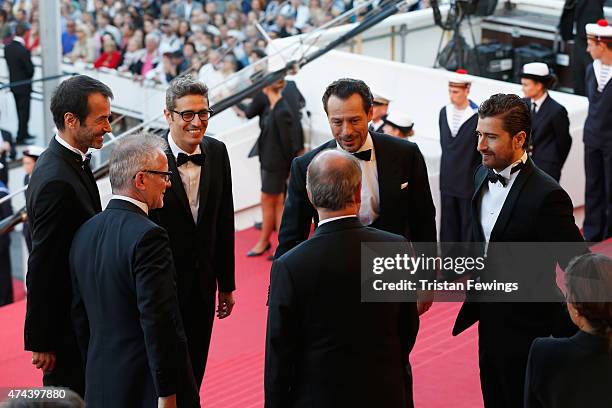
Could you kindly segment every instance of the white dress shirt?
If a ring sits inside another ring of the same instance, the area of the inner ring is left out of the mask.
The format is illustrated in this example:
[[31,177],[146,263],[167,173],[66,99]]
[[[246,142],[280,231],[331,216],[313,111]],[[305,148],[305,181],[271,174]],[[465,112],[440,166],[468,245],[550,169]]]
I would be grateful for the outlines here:
[[357,218],[357,216],[355,215],[346,215],[344,216],[332,217],[324,219],[325,220],[320,220],[317,226],[318,227],[319,227],[324,224],[334,221],[347,218]]
[[505,187],[499,182],[494,183],[487,181],[483,187],[481,195],[480,214],[480,221],[487,244],[489,242],[491,234],[502,208],[516,178],[521,170],[511,173],[512,168],[519,164],[520,162],[524,163],[528,160],[526,151],[521,158],[500,172],[494,171],[508,180]]
[[446,116],[448,125],[451,132],[452,137],[456,137],[457,134],[462,125],[474,115],[477,111],[477,109],[473,109],[469,104],[465,109],[461,110],[457,109],[454,104],[447,104],[446,107]]
[[85,161],[86,157],[86,156],[83,152],[76,148],[72,146],[66,141],[57,134],[55,136],[56,141],[69,150],[81,156],[82,160]]
[[[379,204],[379,188],[377,168],[375,151],[371,136],[369,132],[365,142],[357,152],[371,150],[371,157],[370,161],[358,160],[361,168],[362,174],[361,199],[361,204],[359,212],[359,219],[363,225],[371,225],[378,218],[380,213]],[[337,149],[341,149],[341,147],[337,145]]]
[[[197,222],[199,203],[200,198],[199,191],[201,172],[203,171],[202,167],[190,161],[186,161],[188,162],[177,168],[187,196],[188,201],[194,222]],[[169,146],[176,161],[179,153],[190,155],[202,153],[199,144],[194,152],[190,154],[182,150],[175,142],[171,134],[169,134],[168,140]]]
[[535,105],[535,113],[537,113],[540,109],[542,105],[545,101],[548,96],[548,94],[546,91],[543,96],[536,100],[531,99],[532,106],[532,108],[534,103]]
[[127,196],[119,195],[111,195],[111,200],[115,199],[129,202],[139,207],[144,213],[148,215],[148,205],[145,203]]

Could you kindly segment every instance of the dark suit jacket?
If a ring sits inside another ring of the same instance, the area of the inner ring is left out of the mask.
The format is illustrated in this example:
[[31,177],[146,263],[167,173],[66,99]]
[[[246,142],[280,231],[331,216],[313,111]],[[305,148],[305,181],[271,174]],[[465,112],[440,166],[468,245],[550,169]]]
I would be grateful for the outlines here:
[[276,104],[270,113],[264,118],[264,126],[258,141],[258,149],[261,167],[264,170],[272,172],[288,172],[294,155],[293,138],[292,134],[295,133],[295,119],[287,102],[282,97]]
[[566,0],[560,21],[560,31],[563,38],[566,41],[573,39],[574,35],[573,31],[575,22],[576,28],[576,33],[577,43],[586,43],[586,33],[585,26],[590,23],[594,23],[600,19],[604,18],[603,10],[604,4],[604,0]]
[[406,242],[403,237],[364,226],[354,217],[330,222],[320,226],[309,240],[292,249],[274,262],[271,276],[266,343],[265,376],[265,408],[284,407],[368,407],[405,408],[412,395],[406,395],[403,370],[419,329],[415,303],[361,303],[360,259],[358,255],[362,242]]
[[[12,82],[31,79],[34,74],[34,68],[31,59],[30,52],[20,43],[14,40],[5,46],[4,53],[9,72],[9,81]],[[14,87],[10,87],[12,92],[18,94],[29,94],[31,91],[31,84],[28,84]]]
[[[305,106],[305,100],[294,81],[287,80],[285,86],[282,91],[282,96],[289,108],[294,119],[291,134],[293,146],[292,154],[304,148],[304,138],[303,129],[301,124],[302,110]],[[262,92],[258,92],[253,98],[250,104],[244,108],[246,117],[250,119],[259,115],[259,127],[262,132],[265,126],[265,119],[269,112],[269,101],[266,95]],[[249,157],[257,155],[258,141],[254,147]]]
[[[435,210],[430,190],[425,162],[417,144],[386,135],[370,132],[376,154],[379,187],[380,215],[371,227],[401,235],[412,242],[436,242]],[[274,257],[278,257],[308,238],[312,221],[318,222],[318,217],[306,194],[306,170],[313,158],[322,150],[337,148],[334,139],[308,153],[293,160],[287,197],[285,204],[279,236],[279,246]],[[401,185],[406,182],[408,186],[402,190]]]
[[[478,114],[474,113],[472,117],[462,124],[456,136],[453,138],[451,130],[448,125],[446,107],[442,107],[439,117],[440,141],[442,152],[440,166],[440,190],[442,194],[469,199],[473,193],[473,175],[475,170],[478,165],[482,161],[481,156],[477,150],[477,140],[475,132],[478,121]],[[478,108],[474,102],[470,101],[470,108]]]
[[[584,242],[580,232],[575,224],[571,199],[558,183],[538,168],[528,158],[526,165],[518,174],[504,203],[491,234],[490,242]],[[537,303],[480,303],[468,302],[464,303],[456,319],[453,335],[458,334],[479,320],[479,342],[481,350],[493,347],[499,355],[526,355],[533,339],[540,336],[573,334],[576,330],[569,318],[564,302],[560,297],[559,302]],[[555,277],[555,267],[558,262],[563,268],[571,258],[581,253],[566,253],[563,258],[543,256],[537,259],[515,258],[513,264],[508,266],[509,270],[521,270],[528,261],[531,270],[538,270],[542,277],[536,281],[548,283],[551,289],[556,288]],[[487,169],[481,165],[475,173],[475,193],[472,200],[472,242],[485,242],[480,220],[480,206],[483,189],[487,180]],[[495,259],[494,254],[489,253],[488,258]],[[586,248],[581,245],[576,245],[581,249]]]
[[171,179],[172,186],[165,193],[163,208],[151,211],[151,219],[166,229],[168,233],[176,270],[179,302],[183,313],[197,314],[200,309],[193,308],[191,296],[194,292],[193,288],[198,288],[202,297],[213,303],[216,290],[227,292],[235,290],[234,267],[234,214],[230,163],[226,147],[222,142],[210,137],[204,137],[200,148],[205,157],[205,163],[201,171],[199,191],[200,198],[197,224],[193,219],[184,187],[176,163],[176,159],[169,149],[167,153],[169,168],[173,173]]
[[24,332],[26,350],[42,352],[54,351],[63,346],[75,347],[72,325],[70,319],[70,300],[72,296],[68,256],[74,234],[83,223],[101,210],[99,192],[93,176],[81,167],[81,157],[61,145],[53,138],[48,147],[38,159],[26,193],[28,219],[32,233],[32,250],[28,259],[27,288],[27,307]]
[[[556,179],[560,176],[561,170],[571,148],[572,140],[569,130],[569,121],[568,114],[565,108],[548,95],[544,102],[535,115],[532,114],[532,129],[530,143],[530,148],[532,145],[531,157],[537,166]],[[524,99],[531,111],[531,101],[528,97]]]
[[172,257],[166,232],[146,217],[142,210],[130,202],[114,199],[103,212],[90,219],[76,233],[70,254],[70,261],[73,284],[73,315],[78,340],[86,365],[86,402],[88,407],[152,407],[157,405],[157,398],[178,393],[179,406],[199,407],[199,397],[188,356],[187,344],[178,307]]
[[612,394],[609,389],[612,384],[612,357],[609,350],[607,339],[580,331],[570,338],[539,338],[534,341],[530,353],[526,373],[525,396],[525,408],[571,408],[594,407],[612,407]]
[[0,129],[1,137],[0,141],[8,142],[11,146],[11,150],[3,152],[0,156],[0,162],[4,167],[0,171],[0,180],[6,184],[8,184],[8,176],[7,157],[10,157],[12,161],[15,159],[16,155],[15,143],[10,132]]

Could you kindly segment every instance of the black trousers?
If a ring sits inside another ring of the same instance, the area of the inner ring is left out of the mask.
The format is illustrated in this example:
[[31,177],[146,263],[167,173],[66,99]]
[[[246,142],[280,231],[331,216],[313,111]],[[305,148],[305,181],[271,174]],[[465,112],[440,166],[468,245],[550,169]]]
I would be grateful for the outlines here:
[[480,349],[479,356],[480,378],[484,404],[484,408],[522,408],[524,403],[523,400],[527,361],[528,354],[523,355],[509,356],[500,355],[494,352],[489,353]]
[[65,387],[69,388],[77,393],[84,398],[85,390],[85,382],[84,367],[78,347],[75,340],[74,346],[65,345],[56,351],[56,362],[54,370],[43,374],[43,386]]
[[190,358],[196,384],[199,392],[201,387],[205,371],[208,355],[214,319],[216,301],[214,292],[208,299],[202,299],[198,296],[200,299],[196,302],[192,302],[189,308],[181,311],[184,328],[188,343]]
[[585,208],[584,231],[585,241],[596,242],[602,241],[612,236],[612,146],[604,148],[596,148],[591,146],[585,145],[585,161],[584,159],[586,181],[585,192]]
[[18,93],[12,92],[15,100],[18,117],[18,130],[16,140],[19,141],[24,141],[29,135],[28,130],[28,126],[30,115],[30,93],[29,91],[25,93],[20,92]]

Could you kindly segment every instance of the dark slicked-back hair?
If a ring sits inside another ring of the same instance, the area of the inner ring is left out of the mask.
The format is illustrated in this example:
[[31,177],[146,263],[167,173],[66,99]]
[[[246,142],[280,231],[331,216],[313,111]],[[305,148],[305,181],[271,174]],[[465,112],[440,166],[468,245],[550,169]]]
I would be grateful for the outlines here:
[[67,113],[72,113],[78,118],[81,124],[83,124],[89,112],[88,98],[90,94],[99,93],[109,98],[113,99],[113,94],[110,88],[101,82],[95,79],[85,75],[78,75],[67,79],[60,84],[53,93],[51,100],[51,110],[56,128],[61,131],[65,129],[64,116]]
[[512,137],[523,130],[526,134],[525,142],[522,147],[526,150],[528,146],[531,133],[531,117],[528,105],[518,95],[512,94],[495,94],[481,104],[478,110],[478,114],[481,119],[489,117],[496,117],[502,120],[502,126],[505,131],[509,133]]
[[367,113],[373,105],[373,97],[369,87],[362,81],[357,79],[343,78],[335,81],[328,86],[323,96],[322,100],[326,114],[327,112],[327,104],[329,99],[332,95],[344,100],[345,100],[357,93],[361,96],[363,103],[364,111]]

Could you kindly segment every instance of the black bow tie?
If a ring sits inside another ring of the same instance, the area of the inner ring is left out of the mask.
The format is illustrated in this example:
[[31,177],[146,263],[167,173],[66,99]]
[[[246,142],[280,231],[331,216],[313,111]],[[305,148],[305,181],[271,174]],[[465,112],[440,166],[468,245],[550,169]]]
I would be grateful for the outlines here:
[[91,156],[92,156],[91,153],[86,153],[84,160],[82,157],[78,157],[77,161],[78,161],[83,169],[90,168]]
[[370,161],[371,159],[371,154],[372,150],[370,148],[369,150],[361,151],[362,152],[353,153],[353,156],[360,160],[366,161]]
[[[505,177],[498,173],[497,173],[492,169],[488,169],[488,172],[487,177],[488,181],[494,184],[499,181],[502,185],[504,187],[507,185],[508,181]],[[524,163],[520,162],[515,166],[511,169],[511,174],[512,174],[520,170],[524,167]]]
[[179,153],[177,157],[177,167],[181,166],[189,161],[197,165],[202,166],[204,165],[205,157],[205,155],[201,153],[190,155],[188,155],[183,153]]

